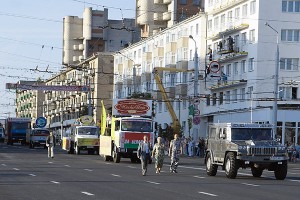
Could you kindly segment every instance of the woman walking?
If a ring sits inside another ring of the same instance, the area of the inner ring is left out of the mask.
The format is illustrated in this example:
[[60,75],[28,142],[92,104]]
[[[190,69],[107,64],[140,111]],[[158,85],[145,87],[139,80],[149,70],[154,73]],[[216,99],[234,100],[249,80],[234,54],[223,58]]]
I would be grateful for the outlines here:
[[157,143],[154,145],[152,153],[152,157],[156,158],[155,159],[155,163],[156,173],[160,173],[161,169],[163,165],[165,151],[165,147],[163,143],[162,142],[162,138],[160,137],[157,138]]

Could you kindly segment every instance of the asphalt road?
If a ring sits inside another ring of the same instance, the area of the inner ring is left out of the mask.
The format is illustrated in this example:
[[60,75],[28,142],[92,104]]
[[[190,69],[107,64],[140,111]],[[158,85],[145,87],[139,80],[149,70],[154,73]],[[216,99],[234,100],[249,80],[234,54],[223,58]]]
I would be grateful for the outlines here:
[[123,199],[127,200],[166,199],[179,200],[199,199],[208,200],[212,199],[233,200],[249,199],[254,200],[266,200],[270,199],[275,200],[295,200],[300,198],[300,163],[289,163],[288,177],[283,181],[275,180],[273,172],[264,171],[262,178],[253,178],[250,170],[240,170],[236,179],[227,179],[223,171],[220,169],[215,177],[207,177],[202,159],[196,158],[182,157],[180,161],[179,174],[173,174],[169,173],[169,163],[170,159],[166,157],[162,174],[155,174],[154,164],[149,165],[147,176],[141,176],[140,164],[132,164],[129,159],[123,159],[120,163],[104,162],[100,156],[83,154],[84,155],[71,155],[56,147],[54,159],[48,158],[46,149],[30,149],[26,146],[15,145],[10,147],[5,144],[0,144],[0,200],[88,200]]

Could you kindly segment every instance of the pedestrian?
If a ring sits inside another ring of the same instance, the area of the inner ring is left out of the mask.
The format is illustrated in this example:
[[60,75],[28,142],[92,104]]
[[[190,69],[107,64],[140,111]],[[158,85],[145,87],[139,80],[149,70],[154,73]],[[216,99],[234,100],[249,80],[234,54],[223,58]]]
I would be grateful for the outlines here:
[[152,153],[152,157],[155,158],[155,163],[156,173],[160,173],[161,169],[163,165],[165,151],[165,147],[162,141],[162,138],[160,137],[157,138],[157,143],[154,145]]
[[138,147],[137,154],[138,157],[141,161],[142,171],[142,175],[145,176],[147,172],[147,168],[148,162],[150,159],[151,144],[150,143],[147,136],[145,135],[144,134],[143,140],[144,141],[140,142]]
[[179,161],[179,156],[181,152],[180,153],[181,146],[181,142],[178,136],[178,134],[175,134],[174,137],[174,139],[170,142],[169,155],[171,158],[170,172],[173,173],[177,173],[177,169]]
[[54,158],[54,149],[53,151],[55,144],[55,135],[54,137],[53,132],[50,132],[50,134],[47,138],[46,143],[47,148],[48,146],[48,158]]

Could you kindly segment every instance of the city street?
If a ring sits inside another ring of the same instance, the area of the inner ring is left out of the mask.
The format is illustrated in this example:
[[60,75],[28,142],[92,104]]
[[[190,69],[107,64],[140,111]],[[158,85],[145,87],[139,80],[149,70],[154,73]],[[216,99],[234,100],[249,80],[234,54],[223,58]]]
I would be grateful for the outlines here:
[[165,158],[165,163],[162,174],[155,174],[154,164],[149,165],[147,176],[141,176],[140,164],[132,164],[129,159],[123,159],[120,163],[104,162],[100,156],[96,155],[88,155],[84,151],[82,155],[71,155],[56,147],[54,160],[47,158],[47,149],[30,149],[26,146],[17,145],[11,146],[1,143],[0,146],[0,199],[7,200],[41,200],[45,199],[60,200],[118,199],[178,199],[182,200],[191,199],[211,199],[234,200],[247,199],[280,200],[284,199],[295,200],[300,198],[300,161],[297,163],[289,163],[289,168],[287,178],[283,181],[275,180],[273,172],[268,172],[264,171],[262,178],[253,178],[250,170],[240,170],[236,179],[227,179],[224,172],[219,169],[218,174],[214,177],[207,177],[202,159],[196,158],[182,157],[180,161],[180,165],[178,174],[169,174],[169,158]]

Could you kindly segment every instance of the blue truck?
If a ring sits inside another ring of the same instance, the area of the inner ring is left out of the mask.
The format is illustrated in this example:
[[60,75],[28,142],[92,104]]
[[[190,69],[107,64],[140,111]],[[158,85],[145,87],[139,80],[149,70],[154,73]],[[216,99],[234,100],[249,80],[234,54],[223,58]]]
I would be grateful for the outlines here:
[[26,143],[26,134],[31,128],[31,118],[7,118],[5,124],[5,141],[8,145],[12,145],[15,143],[20,143],[25,145]]

